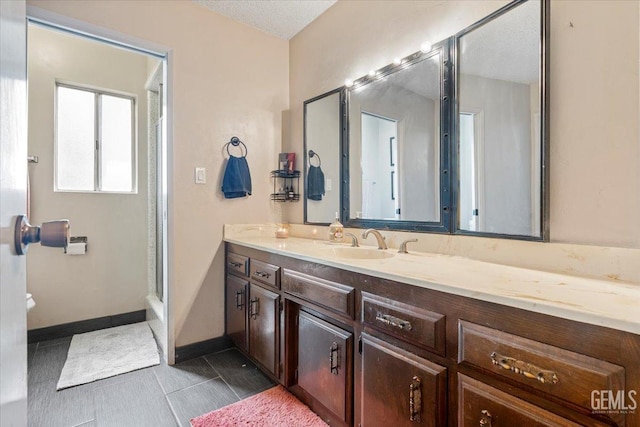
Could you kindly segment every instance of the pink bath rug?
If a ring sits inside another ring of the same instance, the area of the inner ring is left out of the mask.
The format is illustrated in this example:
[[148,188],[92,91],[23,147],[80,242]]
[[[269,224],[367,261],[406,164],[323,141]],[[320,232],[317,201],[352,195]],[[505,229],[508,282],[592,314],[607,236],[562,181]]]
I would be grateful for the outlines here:
[[279,385],[248,398],[195,418],[191,420],[191,427],[228,427],[232,426],[255,427],[327,427],[326,423],[295,397]]

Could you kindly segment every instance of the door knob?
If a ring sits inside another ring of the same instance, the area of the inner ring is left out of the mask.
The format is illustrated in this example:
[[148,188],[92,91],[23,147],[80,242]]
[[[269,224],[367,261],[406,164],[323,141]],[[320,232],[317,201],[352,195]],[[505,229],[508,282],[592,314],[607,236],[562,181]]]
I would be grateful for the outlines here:
[[68,244],[70,221],[66,219],[43,222],[41,226],[33,226],[29,224],[28,219],[25,215],[19,215],[16,221],[14,239],[16,254],[21,255],[26,254],[29,243],[36,243],[40,242],[42,246],[55,247],[66,247]]

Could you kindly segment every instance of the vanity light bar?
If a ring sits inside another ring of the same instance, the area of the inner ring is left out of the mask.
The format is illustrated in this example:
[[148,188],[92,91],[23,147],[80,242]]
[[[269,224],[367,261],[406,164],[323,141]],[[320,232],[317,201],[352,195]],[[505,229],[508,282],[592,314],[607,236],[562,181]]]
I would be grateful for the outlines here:
[[377,70],[372,70],[368,72],[368,74],[354,80],[350,79],[346,79],[344,83],[345,87],[355,89],[365,85],[373,81],[383,78],[399,69],[404,68],[417,62],[427,56],[430,56],[433,50],[430,42],[424,42],[421,46],[420,50],[403,58],[394,58],[393,62]]

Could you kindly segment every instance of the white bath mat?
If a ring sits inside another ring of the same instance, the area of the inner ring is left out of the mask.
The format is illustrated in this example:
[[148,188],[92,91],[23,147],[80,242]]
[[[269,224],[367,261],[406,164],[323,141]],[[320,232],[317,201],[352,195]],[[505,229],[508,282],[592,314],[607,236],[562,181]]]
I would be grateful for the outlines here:
[[57,386],[57,390],[91,382],[147,367],[160,364],[160,359],[156,343],[150,328],[146,322],[139,323],[74,335],[71,342],[66,361],[63,367]]

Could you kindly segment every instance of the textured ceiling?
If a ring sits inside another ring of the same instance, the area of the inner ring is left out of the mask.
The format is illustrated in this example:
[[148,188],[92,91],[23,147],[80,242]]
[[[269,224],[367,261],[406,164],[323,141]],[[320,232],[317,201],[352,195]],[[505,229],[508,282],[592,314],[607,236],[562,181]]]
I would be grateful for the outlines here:
[[192,0],[213,11],[281,38],[289,40],[336,2],[338,0]]

